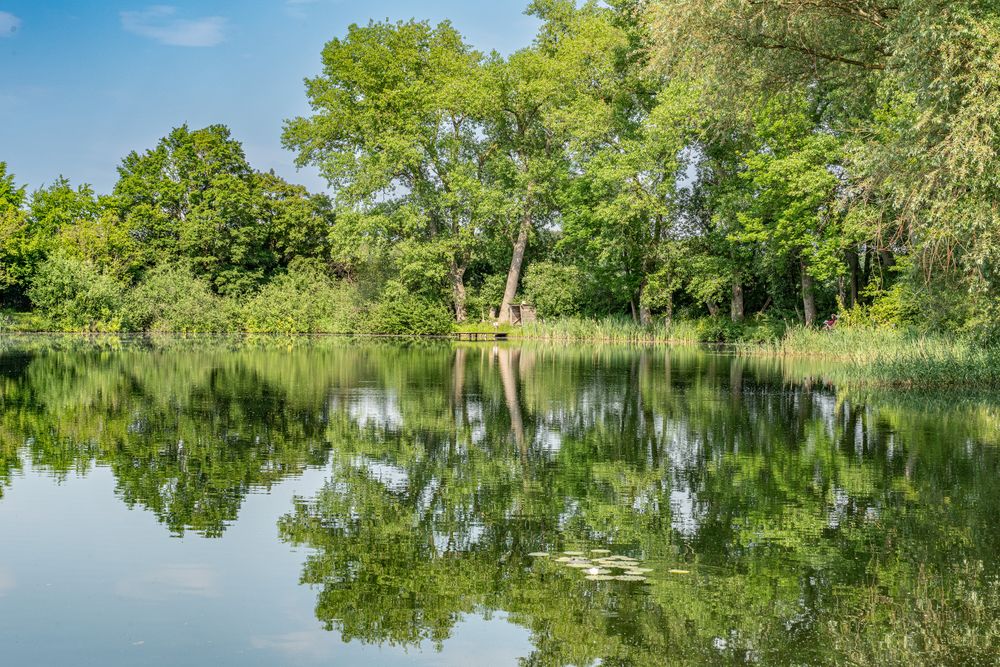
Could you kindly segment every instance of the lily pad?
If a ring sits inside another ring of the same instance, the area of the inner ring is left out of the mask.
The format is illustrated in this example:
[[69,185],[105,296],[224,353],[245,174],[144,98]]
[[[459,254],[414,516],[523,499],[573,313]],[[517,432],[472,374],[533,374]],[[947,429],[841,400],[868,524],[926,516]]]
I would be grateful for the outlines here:
[[538,558],[544,557],[548,557],[551,555],[547,552],[533,552],[528,554],[529,557]]
[[583,556],[584,554],[583,552],[577,551],[564,551],[563,554],[567,556]]
[[626,574],[624,575],[619,575],[615,577],[615,580],[621,581],[636,582],[645,581],[648,579],[646,577],[639,575],[632,575]]
[[670,575],[671,574],[684,575],[691,574],[689,570],[676,569],[673,569],[669,570]]
[[591,549],[590,552],[594,554],[610,554],[611,552],[610,550],[604,549]]
[[587,580],[594,581],[607,581],[614,580],[615,577],[607,575],[595,574],[593,575],[589,575],[585,577]]

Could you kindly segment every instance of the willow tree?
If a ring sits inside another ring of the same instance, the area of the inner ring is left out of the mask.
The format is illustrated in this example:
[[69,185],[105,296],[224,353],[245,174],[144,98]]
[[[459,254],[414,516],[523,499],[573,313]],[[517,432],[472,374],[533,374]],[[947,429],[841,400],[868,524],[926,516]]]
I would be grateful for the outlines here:
[[1000,7],[984,0],[760,0],[655,0],[649,5],[657,62],[675,76],[694,76],[709,84],[711,104],[730,107],[745,104],[747,95],[765,99],[778,91],[807,95],[819,103],[824,127],[850,139],[845,165],[851,196],[844,199],[849,218],[869,226],[872,245],[882,267],[893,263],[892,254],[912,254],[911,288],[932,296],[928,286],[942,282],[972,295],[962,302],[968,324],[974,326],[997,321],[991,313],[1000,284],[1000,221],[995,204],[1000,194],[996,173],[1000,170],[1000,125],[994,103],[1000,80],[996,54],[1000,48]]

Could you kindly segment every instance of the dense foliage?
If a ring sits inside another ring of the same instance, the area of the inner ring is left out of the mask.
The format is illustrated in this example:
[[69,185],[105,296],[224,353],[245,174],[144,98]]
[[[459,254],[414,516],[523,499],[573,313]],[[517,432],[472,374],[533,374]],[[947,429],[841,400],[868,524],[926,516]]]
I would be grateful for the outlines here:
[[62,179],[29,195],[0,162],[0,292],[5,308],[35,308],[54,328],[304,331],[442,332],[458,321],[508,317],[507,304],[530,300],[544,317],[626,317],[643,326],[706,317],[707,338],[737,339],[774,322],[814,325],[834,312],[871,326],[913,327],[989,341],[1000,338],[1000,218],[1000,129],[994,101],[1000,84],[1000,14],[993,3],[910,0],[616,0],[610,1],[534,0],[526,10],[541,22],[533,43],[505,57],[475,50],[449,22],[375,22],[351,28],[323,49],[320,73],[305,83],[312,115],[287,121],[282,139],[301,165],[315,165],[330,184],[330,195],[317,195],[249,166],[240,144],[223,125],[174,129],[153,148],[124,157],[113,193],[104,196]]

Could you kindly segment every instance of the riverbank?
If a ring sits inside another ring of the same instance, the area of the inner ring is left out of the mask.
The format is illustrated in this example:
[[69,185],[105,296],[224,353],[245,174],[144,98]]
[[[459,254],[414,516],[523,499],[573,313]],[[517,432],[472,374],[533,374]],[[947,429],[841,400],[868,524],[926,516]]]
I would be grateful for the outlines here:
[[[826,331],[771,321],[761,321],[736,324],[722,318],[706,318],[676,321],[669,327],[660,322],[645,327],[625,318],[565,318],[535,322],[522,327],[506,325],[495,327],[489,323],[472,323],[454,326],[452,333],[503,333],[511,341],[574,342],[638,345],[716,345],[742,356],[828,360],[835,362],[823,374],[825,379],[837,384],[863,387],[990,390],[1000,389],[1000,349],[981,347],[959,337],[890,328],[844,327]],[[47,319],[35,313],[7,313],[0,324],[0,331],[23,334],[53,332]],[[297,331],[287,320],[275,331],[250,331],[228,330],[216,333],[266,335],[338,334],[369,336],[375,333],[359,326],[353,330],[337,327],[327,331],[311,326],[309,330]],[[179,331],[175,333],[209,333],[201,328],[192,331]],[[447,329],[433,335],[449,336]],[[91,331],[90,333],[123,333]]]
[[838,362],[832,366],[827,378],[840,385],[894,388],[1000,389],[1000,349],[982,347],[960,337],[891,328],[861,327],[842,327],[829,331],[795,325],[786,327],[774,322],[736,324],[720,318],[706,318],[675,322],[670,328],[661,325],[642,326],[620,319],[589,320],[573,318],[504,329],[511,340],[523,339],[651,344],[720,344],[743,356],[820,359]]

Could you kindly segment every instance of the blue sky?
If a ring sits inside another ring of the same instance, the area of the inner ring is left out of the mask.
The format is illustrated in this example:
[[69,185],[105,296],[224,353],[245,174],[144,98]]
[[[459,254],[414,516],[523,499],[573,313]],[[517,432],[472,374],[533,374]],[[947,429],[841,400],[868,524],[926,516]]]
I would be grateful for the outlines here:
[[128,151],[149,149],[171,128],[186,122],[193,127],[225,122],[242,142],[252,165],[261,170],[272,168],[288,179],[319,190],[325,186],[312,169],[296,172],[291,154],[279,145],[282,120],[307,113],[302,78],[319,73],[321,48],[327,40],[344,34],[348,25],[375,19],[450,19],[478,50],[508,53],[530,43],[538,22],[522,14],[528,0],[465,1],[461,0],[256,0],[204,1],[0,0],[0,159],[32,190],[62,174],[74,183],[89,182],[100,192],[110,191],[116,179],[116,166]]

